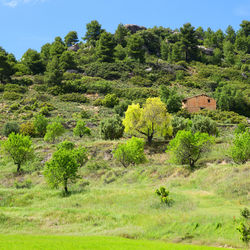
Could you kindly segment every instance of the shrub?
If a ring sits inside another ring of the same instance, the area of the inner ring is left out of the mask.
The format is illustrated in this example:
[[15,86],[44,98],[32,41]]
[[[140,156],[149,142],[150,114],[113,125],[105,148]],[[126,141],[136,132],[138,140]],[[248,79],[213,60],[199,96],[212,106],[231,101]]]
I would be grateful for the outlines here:
[[94,107],[95,106],[102,106],[103,104],[103,99],[99,98],[97,99],[93,102]]
[[65,131],[63,126],[62,125],[59,121],[56,121],[52,123],[47,126],[47,130],[45,136],[44,135],[44,140],[50,142],[54,143],[56,138],[62,135],[64,132]]
[[43,137],[44,137],[46,133],[46,129],[48,124],[48,120],[44,115],[40,114],[39,114],[35,116],[34,124],[35,130],[38,136]]
[[182,117],[176,116],[174,116],[171,122],[173,130],[173,136],[175,136],[179,130],[189,130],[191,127],[192,123],[190,119],[186,119]]
[[116,113],[117,114],[121,116],[124,116],[124,114],[127,110],[128,106],[132,104],[132,102],[128,100],[124,101],[123,101],[119,103],[119,104],[114,107],[114,109]]
[[115,116],[101,121],[100,129],[102,138],[106,140],[108,139],[112,140],[121,138],[123,136],[124,128],[121,118],[117,115]]
[[88,111],[84,110],[83,109],[80,113],[80,117],[83,119],[88,119],[92,116],[91,115]]
[[210,147],[214,142],[214,138],[206,133],[204,133],[196,132],[195,134],[190,131],[179,130],[175,138],[171,140],[168,146],[168,148],[166,152],[169,152],[173,154],[173,160],[177,163],[183,164],[187,164],[190,166],[191,170],[193,170],[197,161],[208,152],[210,151]]
[[111,92],[112,91],[112,87],[111,82],[107,81],[98,81],[93,83],[92,83],[88,85],[86,85],[87,91],[87,93],[95,93],[106,94]]
[[27,135],[32,137],[36,135],[36,132],[35,127],[33,122],[28,121],[27,123],[24,123],[20,125],[20,133],[24,135]]
[[168,206],[170,206],[173,202],[173,200],[169,198],[169,194],[170,192],[163,187],[160,187],[160,188],[155,191],[155,192],[160,198],[161,202],[167,205]]
[[14,92],[24,94],[27,90],[28,89],[22,86],[20,86],[16,84],[6,84],[4,88],[4,91],[7,92]]
[[60,96],[60,99],[63,101],[68,102],[72,102],[85,103],[89,100],[83,95],[78,93],[72,93],[70,94],[65,94]]
[[57,150],[64,149],[69,150],[73,150],[75,146],[76,145],[72,142],[66,140],[62,142],[57,145]]
[[4,90],[4,84],[0,83],[0,92],[3,92]]
[[102,102],[105,107],[113,108],[113,107],[119,103],[119,98],[114,94],[107,94],[103,100]]
[[19,103],[15,103],[11,105],[9,109],[10,111],[14,111],[19,109],[20,105]]
[[218,134],[217,123],[211,119],[211,118],[200,115],[195,115],[192,119],[192,124],[191,129],[193,133],[198,132],[204,133],[208,133],[210,135],[216,135]]
[[26,188],[29,189],[32,187],[32,181],[30,180],[25,180],[20,182],[16,181],[15,180],[14,185],[16,189],[22,189]]
[[128,167],[131,164],[137,164],[142,163],[146,161],[146,158],[144,152],[144,147],[145,143],[143,139],[134,137],[133,137],[125,143],[119,144],[117,148],[114,151],[114,156],[124,167]]
[[12,101],[21,99],[22,97],[22,95],[18,93],[14,92],[9,92],[5,91],[3,95],[3,99],[8,100],[12,100]]
[[243,133],[249,131],[249,129],[247,125],[248,124],[239,123],[241,124],[238,124],[234,131],[235,134],[238,134]]
[[243,163],[247,162],[250,158],[250,134],[247,130],[246,132],[237,134],[235,134],[235,137],[233,141],[233,145],[231,149],[231,155],[235,163],[243,164]]
[[74,128],[73,132],[75,136],[79,136],[81,139],[83,136],[84,135],[90,135],[91,133],[90,129],[87,127],[86,126],[85,122],[82,120],[78,120],[75,128]]
[[41,108],[39,112],[39,114],[44,116],[48,117],[50,114],[48,106],[45,106]]
[[20,129],[19,125],[15,122],[8,122],[4,124],[3,130],[3,134],[7,137],[12,133],[16,133],[15,134],[19,133]]
[[16,84],[26,86],[31,86],[33,83],[32,79],[31,79],[27,77],[23,77],[21,78],[17,78],[12,80],[13,83]]

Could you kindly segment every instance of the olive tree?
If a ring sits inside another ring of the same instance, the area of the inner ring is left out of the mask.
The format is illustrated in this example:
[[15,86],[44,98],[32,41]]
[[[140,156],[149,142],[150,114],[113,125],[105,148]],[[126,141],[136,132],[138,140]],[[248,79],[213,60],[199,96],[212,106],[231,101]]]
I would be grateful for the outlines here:
[[206,133],[199,133],[201,132],[192,133],[191,131],[179,130],[175,138],[171,140],[166,151],[172,153],[174,161],[177,163],[182,164],[188,164],[192,170],[195,166],[196,162],[203,156],[208,152],[210,151],[211,146],[214,142],[214,137],[210,136]]
[[17,172],[20,172],[21,168],[21,165],[25,163],[33,157],[33,153],[32,142],[29,136],[27,136],[20,134],[11,133],[8,138],[3,144],[3,148],[7,155],[9,155],[17,166]]

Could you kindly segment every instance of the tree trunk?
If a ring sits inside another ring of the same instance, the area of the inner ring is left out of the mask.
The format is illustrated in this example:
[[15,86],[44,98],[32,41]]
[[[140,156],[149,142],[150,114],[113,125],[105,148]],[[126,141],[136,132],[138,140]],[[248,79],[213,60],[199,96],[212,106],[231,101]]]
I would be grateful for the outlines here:
[[150,146],[152,143],[153,135],[149,135],[151,136],[148,136],[148,142]]
[[68,192],[67,183],[67,179],[65,179],[64,182],[64,188],[66,195]]
[[17,165],[17,172],[19,173],[21,169],[21,164],[19,162]]

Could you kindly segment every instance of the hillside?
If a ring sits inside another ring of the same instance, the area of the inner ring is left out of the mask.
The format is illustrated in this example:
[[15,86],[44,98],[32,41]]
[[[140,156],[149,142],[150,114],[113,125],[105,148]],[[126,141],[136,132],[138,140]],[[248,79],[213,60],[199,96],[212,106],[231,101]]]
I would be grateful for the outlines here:
[[[76,32],[70,32],[63,40],[58,36],[52,44],[45,44],[39,52],[29,49],[18,62],[13,55],[0,48],[0,203],[0,247],[2,237],[9,240],[10,235],[42,235],[47,242],[47,235],[66,236],[87,236],[92,244],[96,236],[112,236],[138,240],[145,240],[145,244],[157,244],[164,249],[163,242],[149,242],[146,240],[158,240],[166,242],[220,247],[245,248],[245,244],[240,239],[240,234],[236,229],[242,220],[240,213],[245,208],[249,208],[250,169],[249,160],[250,151],[249,132],[250,102],[249,21],[243,21],[237,33],[229,27],[226,32],[197,29],[188,24],[175,31],[164,27],[145,28],[134,25],[119,25],[114,35],[103,30],[96,20],[87,25],[84,41],[79,42]],[[197,146],[209,145],[197,157],[194,166],[183,160],[174,159],[169,149],[172,142],[181,132],[199,135],[209,139]],[[217,110],[202,110],[197,113],[189,113],[182,108],[182,99],[204,93],[217,101]],[[66,180],[57,183],[55,179],[60,172],[54,175],[52,182],[48,170],[59,151],[68,156],[71,160],[65,164],[65,168],[71,167],[72,181]],[[16,152],[9,153],[18,143],[5,146],[19,135],[27,139],[25,147],[30,143],[30,155],[26,154],[18,161],[13,159]],[[130,143],[131,154],[123,159],[117,157],[116,150],[122,145],[134,140],[135,135],[143,149],[132,151],[136,144]],[[173,203],[168,206],[160,201],[155,192],[159,187],[165,187],[169,192]],[[146,120],[131,122],[128,117],[132,108]],[[233,156],[232,149],[237,137],[242,138],[240,150]],[[148,138],[150,129],[145,125],[158,123]],[[125,245],[125,239],[109,237],[106,241],[115,239]],[[75,129],[81,125],[84,132],[80,133]],[[53,130],[57,130],[54,137],[48,134]],[[156,120],[150,121],[152,112]],[[132,126],[125,128],[130,121]]]

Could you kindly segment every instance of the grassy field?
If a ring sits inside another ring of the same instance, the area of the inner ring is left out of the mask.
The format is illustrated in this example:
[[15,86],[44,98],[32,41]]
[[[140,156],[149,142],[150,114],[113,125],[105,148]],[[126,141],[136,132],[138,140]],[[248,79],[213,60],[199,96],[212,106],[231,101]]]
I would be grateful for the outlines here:
[[6,236],[0,235],[0,248],[7,250],[45,250],[69,250],[88,249],[105,250],[109,249],[118,250],[143,250],[147,249],[154,250],[152,249],[163,250],[163,249],[170,250],[208,250],[223,249],[221,248],[201,246],[196,246],[176,244],[160,242],[156,241],[140,240],[133,240],[115,237],[103,237],[99,236],[91,237],[61,236],[26,236],[14,235]]

